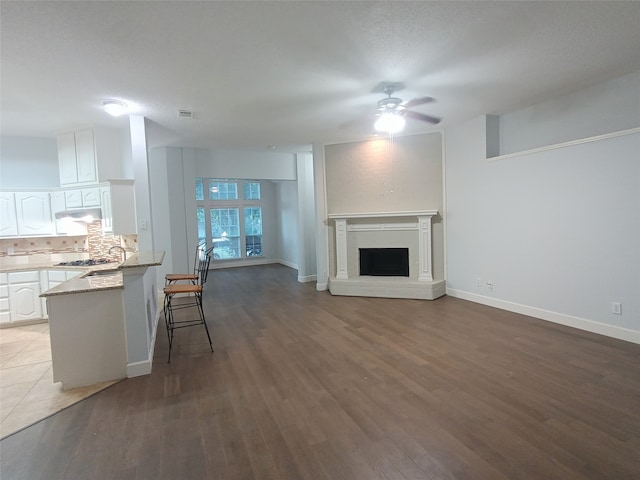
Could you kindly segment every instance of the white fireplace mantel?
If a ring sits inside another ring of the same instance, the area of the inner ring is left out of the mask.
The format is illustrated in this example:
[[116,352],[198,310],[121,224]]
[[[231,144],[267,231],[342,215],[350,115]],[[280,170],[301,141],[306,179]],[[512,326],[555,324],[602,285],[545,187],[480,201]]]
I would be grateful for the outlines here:
[[355,213],[344,213],[330,214],[327,216],[331,219],[345,219],[370,218],[382,218],[405,217],[414,217],[427,216],[432,217],[438,214],[438,210],[421,210],[419,211],[403,211],[381,212]]
[[[419,263],[418,282],[433,282],[432,261],[431,218],[438,214],[437,210],[375,212],[361,213],[342,213],[328,214],[329,219],[335,220],[336,254],[336,280],[349,280],[347,249],[347,235],[349,231],[380,231],[403,230],[416,230],[419,237]],[[397,222],[397,218],[406,218],[408,222]],[[384,222],[385,218],[394,218],[393,222]],[[357,219],[359,223],[351,224],[349,222]],[[371,222],[362,222],[362,221],[370,218]]]

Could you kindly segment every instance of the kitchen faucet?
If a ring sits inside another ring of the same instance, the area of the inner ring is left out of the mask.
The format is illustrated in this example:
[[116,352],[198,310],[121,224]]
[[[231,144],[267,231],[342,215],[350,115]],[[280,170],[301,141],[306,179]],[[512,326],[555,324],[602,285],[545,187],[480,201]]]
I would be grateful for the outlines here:
[[123,257],[123,261],[126,261],[127,255],[126,250],[122,247],[117,245],[111,247],[108,252],[110,256],[112,254],[112,250],[116,249],[120,249],[122,252],[124,259]]

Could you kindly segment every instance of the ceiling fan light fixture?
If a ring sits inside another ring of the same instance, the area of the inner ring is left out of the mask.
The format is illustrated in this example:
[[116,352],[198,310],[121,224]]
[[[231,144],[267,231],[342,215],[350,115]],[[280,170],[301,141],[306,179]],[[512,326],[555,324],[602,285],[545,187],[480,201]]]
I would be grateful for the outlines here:
[[406,122],[402,116],[395,113],[385,112],[379,118],[375,123],[374,128],[378,131],[393,134],[397,133],[403,130],[405,126]]
[[109,114],[115,117],[122,115],[126,110],[127,106],[125,103],[115,100],[106,100],[102,102],[104,110]]

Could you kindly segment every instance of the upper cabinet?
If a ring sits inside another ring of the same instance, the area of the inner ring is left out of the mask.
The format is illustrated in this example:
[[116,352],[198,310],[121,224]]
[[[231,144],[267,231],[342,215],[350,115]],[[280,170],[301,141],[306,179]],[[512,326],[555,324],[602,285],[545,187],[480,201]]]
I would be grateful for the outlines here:
[[0,236],[17,236],[18,232],[16,207],[15,198],[15,193],[11,192],[0,192]]
[[97,175],[95,145],[93,129],[83,129],[75,132],[63,134],[58,136],[58,149],[60,176],[60,185],[67,185],[81,183],[93,183],[97,181]]
[[61,186],[80,184],[93,184],[106,181],[110,178],[120,178],[122,173],[118,133],[109,129],[98,127],[92,127],[61,134],[57,136],[60,179]]
[[50,193],[46,192],[17,192],[15,195],[17,218],[17,225],[18,235],[22,236],[43,235],[50,235],[54,233],[54,227],[52,221]]

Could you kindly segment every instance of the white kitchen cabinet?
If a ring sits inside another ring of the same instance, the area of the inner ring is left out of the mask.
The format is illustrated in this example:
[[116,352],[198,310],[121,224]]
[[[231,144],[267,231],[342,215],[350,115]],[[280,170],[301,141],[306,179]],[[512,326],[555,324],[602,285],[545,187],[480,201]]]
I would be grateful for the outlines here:
[[58,147],[60,182],[61,186],[77,184],[89,184],[103,182],[110,178],[117,178],[121,176],[120,139],[116,130],[96,126],[85,128],[58,135]]
[[64,191],[66,209],[94,207],[99,207],[101,204],[100,187],[89,187],[87,188],[83,188],[69,189]]
[[15,196],[17,216],[17,235],[24,236],[51,235],[54,233],[54,224],[51,209],[50,192],[16,192]]
[[91,183],[97,181],[97,175],[95,145],[93,129],[88,128],[58,135],[58,149],[60,180],[60,185],[66,185],[80,183]]
[[100,186],[100,197],[103,216],[102,221],[102,226],[103,232],[113,232],[113,219],[111,203],[111,186]]
[[15,193],[11,192],[0,192],[0,236],[15,236],[18,234],[16,206],[15,197]]
[[50,196],[51,200],[51,207],[53,215],[55,216],[55,213],[60,212],[66,210],[66,204],[65,191],[60,190],[56,190],[51,192]]
[[72,189],[64,191],[66,209],[78,208],[82,208],[82,189]]
[[[76,271],[52,270],[47,271],[42,270],[40,279],[42,292],[45,292],[70,279],[83,274],[85,271],[74,270]],[[41,298],[42,303],[43,317],[46,318],[48,317],[46,298]]]
[[0,273],[0,324],[10,323],[11,319],[9,303],[8,282],[8,278],[6,273]]
[[42,304],[39,296],[41,292],[40,271],[29,271],[25,272],[12,272],[8,274],[8,293],[11,323],[28,320],[39,319],[43,318]]
[[101,206],[101,192],[100,187],[94,187],[90,188],[83,188],[81,192],[82,194],[82,203],[83,207],[97,207]]

